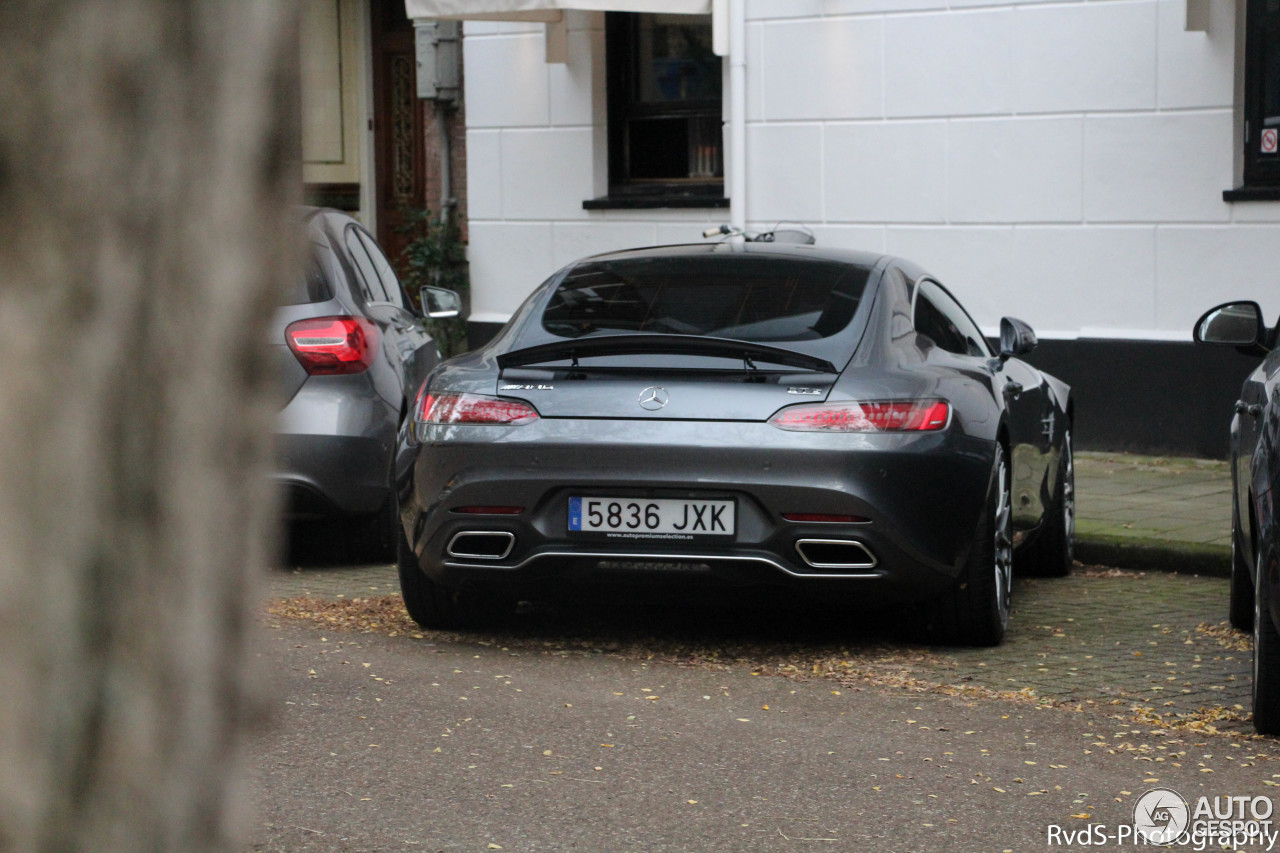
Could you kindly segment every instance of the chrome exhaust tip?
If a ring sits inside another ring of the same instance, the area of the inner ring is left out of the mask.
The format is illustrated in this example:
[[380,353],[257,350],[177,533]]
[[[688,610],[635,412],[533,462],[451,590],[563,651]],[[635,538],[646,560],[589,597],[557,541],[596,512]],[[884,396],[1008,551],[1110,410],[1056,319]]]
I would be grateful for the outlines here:
[[818,539],[801,539],[796,542],[795,547],[802,560],[809,566],[816,569],[848,569],[867,570],[872,569],[878,564],[878,560],[862,542],[852,540]]
[[504,531],[465,531],[455,534],[449,542],[445,553],[454,558],[467,559],[500,560],[508,556],[514,547],[515,534]]

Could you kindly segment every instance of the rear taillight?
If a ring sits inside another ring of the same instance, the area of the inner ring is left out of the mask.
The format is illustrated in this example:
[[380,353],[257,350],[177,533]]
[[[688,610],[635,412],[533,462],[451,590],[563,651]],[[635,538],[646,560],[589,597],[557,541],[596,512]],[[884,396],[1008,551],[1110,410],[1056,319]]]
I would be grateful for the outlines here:
[[367,370],[373,362],[379,339],[378,328],[364,317],[333,316],[300,320],[290,324],[285,331],[286,343],[310,375],[354,374]]
[[432,394],[424,391],[419,397],[415,410],[415,420],[420,423],[439,424],[521,425],[536,421],[540,416],[532,406],[518,400],[467,393],[450,393]]
[[776,413],[769,422],[780,429],[796,431],[874,432],[909,431],[932,431],[944,429],[950,420],[950,404],[941,400],[903,400],[899,401],[871,401],[804,404],[785,408]]

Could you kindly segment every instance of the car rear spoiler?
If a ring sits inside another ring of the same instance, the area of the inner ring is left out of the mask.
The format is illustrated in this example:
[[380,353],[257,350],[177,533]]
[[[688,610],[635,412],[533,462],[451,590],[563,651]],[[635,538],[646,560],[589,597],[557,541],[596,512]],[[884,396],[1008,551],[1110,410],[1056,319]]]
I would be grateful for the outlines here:
[[756,370],[755,360],[826,373],[837,373],[836,369],[829,361],[800,352],[753,342],[721,338],[674,334],[617,334],[561,341],[528,347],[498,355],[497,360],[501,368],[525,366],[570,358],[576,368],[579,358],[593,356],[656,354],[699,355],[741,359],[746,369]]

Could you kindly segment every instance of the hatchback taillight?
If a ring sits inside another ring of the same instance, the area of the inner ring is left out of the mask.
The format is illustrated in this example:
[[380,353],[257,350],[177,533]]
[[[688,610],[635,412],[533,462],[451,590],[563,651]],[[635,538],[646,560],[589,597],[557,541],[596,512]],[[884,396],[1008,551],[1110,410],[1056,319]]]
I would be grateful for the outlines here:
[[780,429],[796,431],[876,432],[905,431],[932,431],[944,429],[950,420],[950,406],[945,400],[872,401],[804,404],[785,408],[776,413],[769,422]]
[[290,324],[285,331],[286,343],[310,375],[354,374],[367,370],[373,362],[379,338],[378,328],[366,318],[347,316],[334,316],[300,320]]
[[415,420],[420,423],[438,424],[522,425],[538,420],[539,414],[533,407],[519,400],[468,393],[451,393],[431,394],[423,391],[415,407]]

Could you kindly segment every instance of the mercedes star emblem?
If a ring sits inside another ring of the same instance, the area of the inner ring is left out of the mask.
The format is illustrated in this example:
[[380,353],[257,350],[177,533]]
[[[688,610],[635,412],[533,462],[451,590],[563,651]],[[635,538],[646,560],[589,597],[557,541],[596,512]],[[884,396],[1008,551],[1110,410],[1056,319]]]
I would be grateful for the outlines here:
[[667,403],[669,399],[669,395],[666,389],[659,386],[649,386],[639,393],[639,405],[646,410],[651,411],[655,411],[663,408]]

